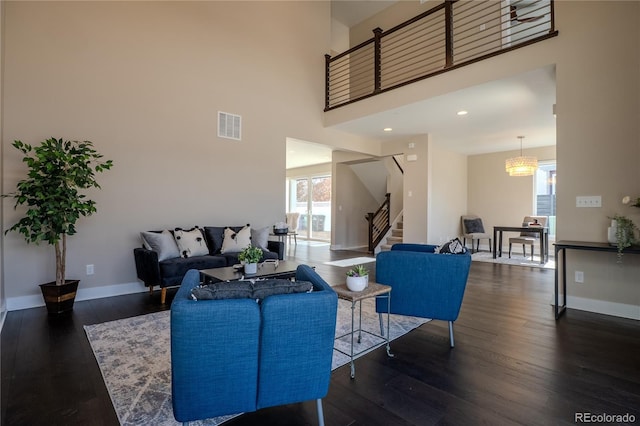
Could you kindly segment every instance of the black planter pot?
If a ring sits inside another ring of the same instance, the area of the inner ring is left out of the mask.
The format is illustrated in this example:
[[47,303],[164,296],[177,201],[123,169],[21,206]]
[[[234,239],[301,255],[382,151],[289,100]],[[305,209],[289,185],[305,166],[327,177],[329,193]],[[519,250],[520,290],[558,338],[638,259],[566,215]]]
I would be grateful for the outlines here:
[[52,315],[57,315],[72,311],[74,302],[76,295],[79,280],[65,280],[65,283],[59,286],[54,282],[42,284],[40,286],[47,309],[48,313]]

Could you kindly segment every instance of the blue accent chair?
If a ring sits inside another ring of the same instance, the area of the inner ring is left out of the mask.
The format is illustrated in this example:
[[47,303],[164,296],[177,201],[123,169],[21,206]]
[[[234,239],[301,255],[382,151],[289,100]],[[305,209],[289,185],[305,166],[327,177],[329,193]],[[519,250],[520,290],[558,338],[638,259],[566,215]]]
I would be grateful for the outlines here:
[[259,303],[252,299],[190,300],[191,289],[201,283],[198,270],[188,270],[171,305],[171,336],[172,401],[175,420],[183,423],[219,416],[254,411],[267,407],[316,399],[319,423],[323,425],[322,399],[328,394],[335,334],[337,307],[337,294],[310,266],[300,265],[296,272],[296,280],[312,282],[313,292],[273,295],[265,298]]
[[[394,244],[390,251],[379,252],[376,258],[376,282],[392,286],[390,313],[448,321],[449,327],[450,346],[454,348],[453,323],[458,317],[463,298],[471,263],[471,256],[468,252],[464,254],[434,254],[435,245],[412,244]],[[382,314],[388,311],[386,298],[377,298],[376,303],[376,310],[379,314],[382,331]]]

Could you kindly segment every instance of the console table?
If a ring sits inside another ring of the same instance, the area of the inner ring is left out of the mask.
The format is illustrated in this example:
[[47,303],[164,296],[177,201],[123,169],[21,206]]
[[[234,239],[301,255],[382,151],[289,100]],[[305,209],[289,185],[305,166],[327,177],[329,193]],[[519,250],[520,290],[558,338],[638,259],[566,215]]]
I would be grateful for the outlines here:
[[539,235],[541,255],[541,264],[545,264],[548,260],[548,247],[549,249],[548,236],[549,228],[540,226],[531,226],[527,227],[517,226],[494,226],[493,237],[493,257],[495,260],[499,253],[500,258],[502,255],[502,246],[503,232],[537,233]]
[[[607,243],[597,242],[573,241],[568,241],[563,240],[555,242],[555,257],[556,261],[555,276],[555,316],[556,320],[566,311],[566,284],[567,280],[566,275],[566,250],[572,249],[577,250],[613,252],[617,252],[617,247]],[[563,305],[559,306],[559,272],[558,272],[560,265],[562,269]],[[640,246],[632,246],[624,249],[623,254],[640,254]],[[562,251],[562,257],[557,256]]]

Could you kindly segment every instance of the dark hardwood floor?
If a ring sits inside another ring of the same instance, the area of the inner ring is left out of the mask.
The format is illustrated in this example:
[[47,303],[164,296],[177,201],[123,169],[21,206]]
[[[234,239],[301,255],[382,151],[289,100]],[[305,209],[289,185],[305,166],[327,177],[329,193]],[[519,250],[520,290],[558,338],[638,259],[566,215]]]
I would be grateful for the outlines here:
[[[568,309],[559,322],[554,319],[552,306],[553,270],[473,262],[460,317],[455,324],[456,348],[449,349],[447,323],[432,321],[392,342],[395,358],[389,359],[382,348],[357,360],[358,374],[355,380],[350,379],[348,365],[333,371],[329,395],[323,400],[326,425],[561,425],[576,424],[576,413],[634,415],[635,424],[640,423],[640,322]],[[43,308],[9,312],[1,336],[1,425],[117,425],[118,421],[82,326],[167,309],[159,305],[159,291],[152,296],[144,293],[75,303],[73,314],[64,318],[49,318]],[[305,402],[248,413],[230,421],[227,425],[304,425],[317,423],[315,402]],[[317,247],[300,244],[289,248],[289,258],[312,264],[331,285],[342,282],[346,268],[323,265],[325,261],[367,255],[355,252],[330,252],[327,246]]]

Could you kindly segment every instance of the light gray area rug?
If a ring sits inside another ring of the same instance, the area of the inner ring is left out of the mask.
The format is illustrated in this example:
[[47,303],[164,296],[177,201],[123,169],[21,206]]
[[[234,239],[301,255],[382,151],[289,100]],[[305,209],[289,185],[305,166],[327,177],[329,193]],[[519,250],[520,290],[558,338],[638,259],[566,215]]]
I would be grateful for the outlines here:
[[472,254],[472,260],[475,261],[490,263],[506,264],[510,265],[534,267],[548,269],[555,269],[555,260],[553,256],[549,256],[548,261],[544,264],[540,264],[540,258],[537,254],[532,261],[531,256],[525,257],[520,253],[512,254],[511,258],[508,257],[508,252],[503,251],[503,255],[493,260],[493,254],[489,252],[477,252]]
[[[84,327],[102,374],[121,425],[149,425],[160,426],[181,424],[174,419],[171,402],[170,323],[169,310],[151,314],[93,325]],[[390,315],[390,339],[395,339],[429,321],[422,318]],[[362,320],[363,330],[380,333],[378,317],[375,311],[373,298],[362,301]],[[351,331],[351,303],[343,300],[339,300],[336,332],[336,336],[341,336]],[[376,345],[385,341],[381,338],[376,338],[363,332],[361,344],[354,340],[354,352],[361,352],[360,356],[375,349]],[[232,415],[189,423],[193,425],[218,425],[236,416]],[[350,362],[349,357],[334,350],[332,370]],[[336,341],[335,346],[345,352],[350,353],[349,336]]]

